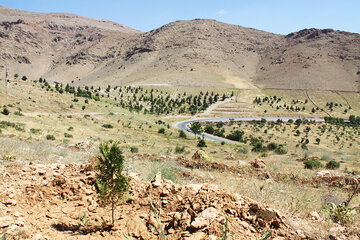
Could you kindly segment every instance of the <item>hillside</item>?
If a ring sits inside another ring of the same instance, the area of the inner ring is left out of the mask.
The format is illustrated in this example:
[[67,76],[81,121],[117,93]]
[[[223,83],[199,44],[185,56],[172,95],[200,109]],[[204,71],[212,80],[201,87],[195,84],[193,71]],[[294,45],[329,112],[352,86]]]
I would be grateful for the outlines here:
[[[140,32],[113,22],[108,21],[91,19],[69,14],[54,13],[44,14],[27,12],[8,8],[0,6],[0,44],[1,48],[0,57],[1,61],[8,64],[9,72],[11,77],[16,73],[33,78],[37,78],[41,76],[52,76],[52,79],[58,81],[69,81],[73,80],[78,76],[80,77],[87,76],[95,65],[103,62],[108,58],[112,56],[111,49],[113,42],[120,41]],[[70,56],[81,56],[86,52],[88,57],[77,63],[80,67],[86,61],[86,68],[80,70],[73,76],[57,77],[57,73],[62,71],[60,66],[64,64],[68,66],[71,62]]]
[[[262,153],[255,151],[251,140],[230,144],[211,141],[206,141],[206,147],[198,148],[199,141],[187,132],[182,137],[177,129],[170,127],[175,123],[191,117],[190,113],[180,116],[177,111],[185,106],[174,108],[167,114],[152,114],[144,110],[140,112],[124,103],[143,97],[149,99],[153,96],[156,102],[176,94],[198,98],[201,90],[191,89],[188,93],[173,89],[146,87],[120,87],[96,98],[97,89],[91,90],[93,97],[84,97],[38,81],[24,81],[17,79],[7,87],[0,87],[0,101],[2,105],[0,116],[0,210],[0,235],[10,239],[112,239],[121,239],[125,235],[134,239],[159,239],[150,225],[156,224],[150,205],[150,199],[161,214],[161,222],[168,239],[218,239],[225,234],[226,216],[229,217],[230,233],[235,234],[229,239],[259,239],[270,234],[275,239],[359,239],[359,194],[355,195],[345,213],[338,208],[340,215],[332,212],[331,203],[339,204],[346,200],[352,192],[356,193],[359,180],[359,126],[337,126],[330,123],[305,122],[301,124],[286,122],[229,122],[225,124],[214,124],[213,129],[226,135],[232,131],[240,132],[245,139],[259,139],[266,148]],[[96,189],[94,165],[100,142],[116,139],[124,156],[124,171],[133,178],[129,194],[116,210],[116,226],[110,231],[108,223],[110,218],[109,208],[102,208]],[[346,96],[353,107],[348,113],[358,112],[359,94],[345,95],[336,97],[328,94],[334,103],[334,111],[341,116],[346,105],[342,96]],[[248,95],[248,102],[241,102],[256,113],[259,107],[259,114],[273,100],[263,101],[260,108],[253,100],[255,90],[241,90],[241,96]],[[322,167],[315,169],[306,168],[304,155],[319,160]],[[299,91],[292,93],[282,92],[280,105],[290,104],[294,100],[286,96],[301,96]],[[327,169],[327,164],[334,161],[341,164],[337,169]],[[267,95],[274,96],[277,90],[266,90]],[[295,106],[306,106],[302,97]],[[314,99],[323,99],[324,95],[310,96]],[[281,153],[274,151],[270,146],[282,149]],[[140,104],[150,109],[146,102],[139,100]],[[79,220],[84,215],[88,223]],[[232,102],[220,101],[226,106]],[[305,109],[310,110],[310,102]]]
[[360,35],[329,29],[305,29],[285,36],[215,21],[200,19],[174,22],[149,32],[143,33],[113,22],[90,19],[68,14],[40,14],[0,7],[0,32],[1,60],[9,65],[10,76],[16,73],[34,78],[45,77],[49,80],[61,82],[73,82],[78,85],[118,85],[123,84],[146,85],[169,85],[199,87],[234,87],[244,89],[269,88],[292,89],[327,90],[359,91],[360,69]]

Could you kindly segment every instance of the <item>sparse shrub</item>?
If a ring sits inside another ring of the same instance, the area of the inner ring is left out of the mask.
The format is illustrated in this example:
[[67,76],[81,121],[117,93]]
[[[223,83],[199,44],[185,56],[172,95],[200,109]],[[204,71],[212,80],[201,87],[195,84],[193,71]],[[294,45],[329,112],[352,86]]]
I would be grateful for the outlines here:
[[165,134],[165,128],[160,128],[158,131],[159,134]]
[[185,149],[185,146],[181,147],[180,146],[176,146],[175,149],[175,153],[179,154],[184,153]]
[[105,128],[110,129],[114,127],[110,124],[103,124],[102,127]]
[[0,112],[4,115],[9,115],[10,111],[6,108],[3,108],[2,112]]
[[68,131],[73,131],[74,129],[71,125],[68,129]]
[[0,128],[2,128],[7,129],[5,128],[9,127],[13,128],[18,131],[25,132],[24,128],[25,124],[19,123],[15,123],[7,121],[1,121],[0,124]]
[[131,146],[130,149],[131,153],[138,153],[139,150],[138,147],[134,146]]
[[257,142],[253,144],[253,146],[252,151],[255,152],[265,152],[266,150],[266,146],[265,148],[261,142]]
[[272,151],[276,149],[277,147],[278,149],[278,145],[276,143],[270,142],[267,146],[268,150]]
[[351,223],[353,220],[354,216],[358,215],[357,214],[356,210],[349,207],[348,207],[346,203],[344,203],[337,205],[333,203],[330,203],[328,207],[329,207],[329,214],[331,218],[335,223],[339,223],[344,225],[347,224]]
[[24,75],[22,78],[23,81],[26,81],[27,79],[26,75],[25,77]]
[[52,135],[48,134],[47,136],[46,134],[46,139],[49,140],[53,140],[51,141],[55,140],[55,137]]
[[82,109],[82,110],[86,110],[84,109],[86,108],[83,104]]
[[207,147],[206,142],[204,138],[199,138],[197,146],[200,147]]
[[308,150],[307,144],[306,143],[302,143],[301,146],[302,149],[307,150]]
[[329,169],[338,169],[340,167],[340,163],[334,160],[329,161],[326,165],[326,168]]
[[37,129],[31,128],[30,131],[32,134],[40,134],[41,133],[41,129]]
[[209,134],[213,134],[214,133],[214,129],[212,125],[207,125],[204,130],[205,130],[205,132]]
[[319,160],[312,158],[310,159],[308,159],[304,160],[304,167],[307,169],[317,169],[323,167],[323,165]]
[[237,130],[226,136],[227,140],[228,139],[235,141],[243,142],[244,131],[241,131]]
[[72,135],[68,133],[64,133],[64,137],[69,138],[73,138],[73,135]]
[[130,179],[122,175],[122,172],[124,164],[124,158],[120,149],[117,142],[102,142],[99,146],[100,154],[97,158],[98,163],[96,167],[98,171],[96,177],[100,196],[104,204],[111,204],[112,222],[112,226],[114,226],[115,218],[115,208],[118,203],[126,192],[127,192],[129,187]]
[[184,131],[183,130],[179,130],[179,137],[182,138],[186,139],[187,137]]
[[276,152],[274,153],[281,154],[286,154],[288,152],[284,145],[279,145],[274,151]]
[[15,110],[14,115],[20,116],[24,116],[20,111],[16,111]]

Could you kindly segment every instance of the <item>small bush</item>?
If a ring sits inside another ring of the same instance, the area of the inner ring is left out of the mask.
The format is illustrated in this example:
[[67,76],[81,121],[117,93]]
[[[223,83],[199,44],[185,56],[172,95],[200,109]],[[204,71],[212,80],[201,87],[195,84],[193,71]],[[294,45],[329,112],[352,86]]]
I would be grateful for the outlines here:
[[329,169],[338,169],[340,167],[340,163],[334,160],[329,161],[326,165],[326,168]]
[[255,152],[266,152],[267,149],[263,145],[261,142],[257,142],[253,144],[253,146],[252,151]]
[[46,137],[47,140],[55,140],[55,137],[52,135],[48,134]]
[[356,210],[349,207],[344,203],[337,205],[333,203],[329,204],[329,214],[331,218],[335,223],[339,223],[343,225],[345,225],[353,222],[355,217],[357,214]]
[[64,137],[69,138],[73,138],[73,135],[72,135],[68,133],[64,133]]
[[30,131],[32,134],[40,134],[41,133],[41,129],[37,129],[31,128]]
[[284,147],[286,146],[280,145],[274,150],[276,152],[274,153],[281,154],[286,154],[288,152],[286,148]]
[[6,108],[3,108],[3,111],[1,113],[4,115],[9,115],[10,111]]
[[20,111],[16,111],[15,110],[14,115],[20,116],[24,116]]
[[134,146],[130,147],[131,154],[132,153],[138,153],[139,149],[137,148],[139,147]]
[[315,159],[311,158],[313,159],[308,159],[304,160],[304,167],[307,169],[317,169],[323,167],[323,165],[319,160]]
[[183,130],[179,130],[179,137],[182,138],[186,139],[187,137],[184,131]]
[[201,137],[198,141],[198,142],[197,146],[200,147],[207,147],[205,140],[202,138]]
[[205,132],[209,134],[213,134],[214,133],[214,129],[212,125],[207,125],[204,130]]
[[175,149],[175,153],[180,154],[184,152],[185,150],[185,146],[181,147],[180,146],[176,146]]
[[272,151],[276,149],[277,147],[278,149],[278,145],[275,143],[272,142],[267,145],[268,150]]
[[71,125],[68,129],[68,131],[73,131],[74,129]]
[[13,128],[18,131],[25,132],[24,128],[25,124],[19,123],[15,123],[7,121],[1,121],[0,124],[0,128],[2,128],[7,129],[5,128],[9,127]]
[[102,127],[105,128],[110,129],[114,127],[110,124],[103,124]]
[[158,131],[159,134],[165,134],[165,128],[160,128]]

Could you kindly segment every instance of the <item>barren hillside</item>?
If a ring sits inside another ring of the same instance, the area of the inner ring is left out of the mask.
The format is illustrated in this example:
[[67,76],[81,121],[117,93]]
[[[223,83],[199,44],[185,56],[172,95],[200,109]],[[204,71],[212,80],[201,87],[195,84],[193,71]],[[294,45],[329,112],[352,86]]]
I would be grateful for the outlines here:
[[73,82],[78,85],[153,84],[199,87],[232,87],[248,89],[259,88],[330,90],[359,91],[360,69],[360,35],[329,29],[306,29],[285,36],[210,20],[177,21],[149,32],[143,33],[109,21],[95,20],[68,14],[40,14],[0,7],[0,44],[1,48],[0,59],[8,64],[11,76],[16,73],[34,78],[45,77],[49,80],[63,82]]

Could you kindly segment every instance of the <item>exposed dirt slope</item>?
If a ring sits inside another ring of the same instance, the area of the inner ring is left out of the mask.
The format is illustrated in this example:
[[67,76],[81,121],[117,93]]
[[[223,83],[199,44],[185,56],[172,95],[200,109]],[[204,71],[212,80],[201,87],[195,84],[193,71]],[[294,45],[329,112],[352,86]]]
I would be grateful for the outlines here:
[[[300,222],[294,230],[294,221],[289,225],[287,219],[276,211],[264,205],[257,203],[250,199],[219,190],[215,186],[205,185],[186,186],[175,184],[158,176],[150,183],[141,181],[134,177],[131,183],[130,198],[118,207],[116,212],[117,222],[115,226],[111,231],[104,221],[110,221],[110,211],[99,206],[95,184],[95,177],[92,166],[76,164],[66,165],[57,164],[47,165],[32,165],[9,166],[2,169],[0,177],[1,181],[0,188],[0,227],[2,232],[6,231],[7,239],[20,237],[22,239],[97,239],[101,236],[111,239],[123,238],[123,234],[140,239],[159,239],[155,232],[150,226],[159,227],[150,206],[150,200],[159,213],[161,205],[161,222],[168,239],[219,239],[224,233],[225,215],[229,215],[230,227],[230,232],[234,234],[230,239],[260,239],[262,234],[268,231],[274,239],[317,239],[302,229]],[[82,216],[86,211],[86,219],[91,220],[85,227],[77,218]]]
[[113,22],[90,19],[68,14],[38,14],[0,7],[0,58],[8,63],[11,76],[16,72],[36,78],[42,76],[54,81],[65,82],[74,81],[77,85],[136,84],[162,84],[197,87],[234,87],[246,89],[262,88],[333,90],[359,91],[360,69],[360,35],[329,29],[306,29],[285,36],[210,20],[177,21],[146,33],[142,33]]

